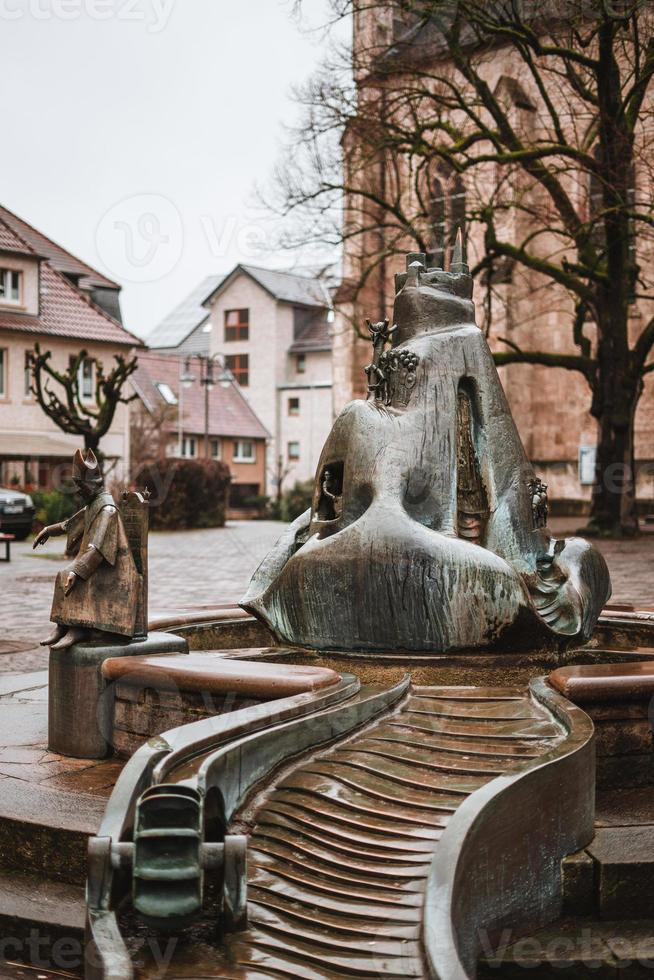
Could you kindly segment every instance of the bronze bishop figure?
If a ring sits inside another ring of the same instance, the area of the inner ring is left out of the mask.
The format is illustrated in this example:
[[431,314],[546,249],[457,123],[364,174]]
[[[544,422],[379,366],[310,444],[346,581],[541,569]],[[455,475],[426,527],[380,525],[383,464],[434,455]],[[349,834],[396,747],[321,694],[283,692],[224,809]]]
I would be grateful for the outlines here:
[[67,520],[44,528],[36,537],[33,547],[43,544],[52,536],[67,534],[67,554],[75,556],[72,562],[57,574],[51,616],[56,629],[41,643],[55,649],[65,649],[88,637],[93,630],[132,638],[136,631],[137,606],[141,589],[141,576],[137,570],[120,513],[110,493],[106,491],[97,458],[92,450],[76,450],[73,462],[73,481],[84,507]]

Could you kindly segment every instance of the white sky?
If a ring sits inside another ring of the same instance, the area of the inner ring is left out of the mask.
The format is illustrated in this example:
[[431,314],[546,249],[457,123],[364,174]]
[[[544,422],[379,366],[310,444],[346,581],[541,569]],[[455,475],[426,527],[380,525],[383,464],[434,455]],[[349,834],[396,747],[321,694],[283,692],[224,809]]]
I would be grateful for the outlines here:
[[[288,0],[9,0],[0,0],[0,61],[2,65],[3,147],[0,157],[0,201],[67,248],[123,284],[122,307],[126,327],[144,337],[204,275],[227,272],[238,260],[282,266],[289,257],[259,255],[251,244],[253,227],[258,238],[269,234],[252,208],[254,182],[264,182],[273,168],[283,137],[282,124],[295,118],[289,89],[309,75],[320,54],[320,36],[303,32],[291,18]],[[309,23],[320,23],[327,0],[305,0]]]

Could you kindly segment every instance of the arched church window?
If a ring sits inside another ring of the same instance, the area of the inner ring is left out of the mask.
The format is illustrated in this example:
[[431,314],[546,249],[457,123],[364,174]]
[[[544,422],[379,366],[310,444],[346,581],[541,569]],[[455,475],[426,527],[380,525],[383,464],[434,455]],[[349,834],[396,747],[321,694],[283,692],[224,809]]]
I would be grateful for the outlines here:
[[466,189],[461,175],[446,167],[442,162],[428,170],[426,199],[427,237],[430,263],[435,266],[444,267],[445,252],[453,245],[458,228],[465,229],[466,219]]

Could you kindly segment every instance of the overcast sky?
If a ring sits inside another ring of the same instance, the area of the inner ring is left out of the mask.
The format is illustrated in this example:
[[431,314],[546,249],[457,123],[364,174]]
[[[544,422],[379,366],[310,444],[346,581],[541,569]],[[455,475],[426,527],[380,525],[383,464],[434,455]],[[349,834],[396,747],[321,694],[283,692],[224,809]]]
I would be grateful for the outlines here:
[[[263,261],[251,244],[269,233],[252,212],[252,188],[271,173],[283,137],[282,124],[295,118],[289,89],[309,74],[320,54],[320,40],[291,21],[289,0],[20,0],[0,0],[0,57],[4,90],[0,179],[2,203],[123,285],[122,302],[125,326],[144,337],[204,275],[227,272],[236,261]],[[310,24],[319,23],[327,0],[305,0]],[[270,254],[262,263],[279,266],[284,259]]]

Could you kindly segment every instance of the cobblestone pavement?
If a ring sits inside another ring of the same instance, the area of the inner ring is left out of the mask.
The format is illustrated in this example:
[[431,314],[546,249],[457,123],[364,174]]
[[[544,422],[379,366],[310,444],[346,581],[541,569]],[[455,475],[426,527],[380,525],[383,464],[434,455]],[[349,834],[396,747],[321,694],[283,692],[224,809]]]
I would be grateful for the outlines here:
[[[253,572],[285,528],[285,524],[269,521],[228,522],[227,527],[183,532],[152,532],[149,541],[149,569],[150,613],[152,617],[182,607],[236,601],[243,595]],[[64,562],[62,538],[50,540],[36,552],[32,552],[31,541],[12,544],[12,562],[0,565],[0,672],[38,670],[47,666],[48,653],[37,646],[38,642],[48,631],[54,576]]]
[[[154,616],[183,607],[237,601],[243,594],[252,573],[286,526],[276,522],[229,522],[225,528],[183,532],[157,532],[150,535],[150,615]],[[0,565],[0,672],[38,670],[47,666],[47,652],[38,647],[38,640],[47,632],[54,575],[64,562],[61,539],[53,539],[37,552],[32,552],[30,541],[12,545],[12,562]],[[612,575],[614,591],[612,601],[654,607],[654,529],[649,529],[635,541],[598,541],[607,559]],[[578,518],[552,522],[553,533],[572,534],[579,523]]]

